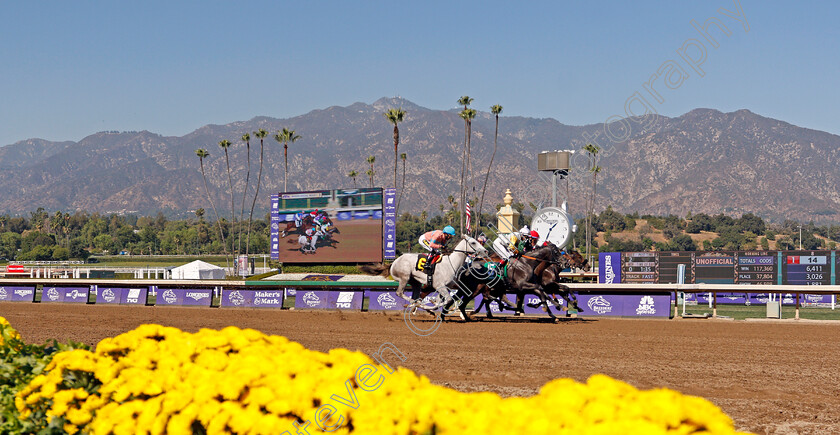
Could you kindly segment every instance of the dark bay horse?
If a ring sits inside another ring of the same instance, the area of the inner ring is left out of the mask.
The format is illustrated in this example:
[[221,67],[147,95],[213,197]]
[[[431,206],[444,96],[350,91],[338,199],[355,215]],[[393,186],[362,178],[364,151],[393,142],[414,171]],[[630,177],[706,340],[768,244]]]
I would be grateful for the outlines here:
[[[301,221],[300,227],[296,227],[294,221],[290,221],[286,223],[286,227],[281,234],[282,239],[291,234],[305,235],[306,231],[307,230],[316,226],[310,214],[306,214]],[[326,214],[322,214],[324,222],[326,223],[328,228],[325,232],[327,236],[328,236],[334,233],[340,234],[340,232],[332,220]]]

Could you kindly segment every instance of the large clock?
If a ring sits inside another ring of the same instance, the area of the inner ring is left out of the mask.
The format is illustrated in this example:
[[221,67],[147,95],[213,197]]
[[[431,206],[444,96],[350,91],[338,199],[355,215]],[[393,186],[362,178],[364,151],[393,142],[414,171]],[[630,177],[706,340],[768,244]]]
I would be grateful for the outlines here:
[[547,240],[561,249],[571,242],[573,234],[572,220],[568,213],[559,208],[553,207],[547,207],[537,211],[531,223],[531,229],[537,231],[540,236],[537,244],[540,245]]

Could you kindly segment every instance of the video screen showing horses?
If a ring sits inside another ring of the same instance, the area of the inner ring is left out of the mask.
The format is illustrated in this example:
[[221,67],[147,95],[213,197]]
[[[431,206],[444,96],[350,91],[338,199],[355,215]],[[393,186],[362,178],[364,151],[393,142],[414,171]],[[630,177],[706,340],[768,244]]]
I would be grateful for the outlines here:
[[277,224],[272,226],[272,240],[277,240],[276,256],[279,261],[286,263],[342,263],[381,262],[383,257],[382,213],[383,207],[383,188],[361,188],[279,193],[276,198],[276,207],[272,205],[272,220]]

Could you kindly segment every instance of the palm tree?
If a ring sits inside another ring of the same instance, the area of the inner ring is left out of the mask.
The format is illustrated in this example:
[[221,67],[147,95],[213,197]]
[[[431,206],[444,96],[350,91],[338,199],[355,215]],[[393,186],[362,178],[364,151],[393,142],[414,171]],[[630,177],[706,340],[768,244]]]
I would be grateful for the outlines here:
[[351,178],[352,178],[354,184],[354,188],[358,187],[357,186],[356,181],[356,176],[358,175],[357,171],[353,170],[350,170],[347,176]]
[[464,152],[465,159],[462,163],[461,190],[461,217],[460,221],[461,227],[461,232],[463,229],[464,205],[466,201],[468,193],[467,192],[468,173],[471,174],[470,156],[471,130],[471,123],[477,113],[475,109],[465,109],[458,114],[465,120],[466,130],[466,136]]
[[600,151],[600,147],[591,143],[589,143],[582,148],[587,154],[589,162],[589,170],[593,175],[593,186],[591,198],[587,205],[586,224],[586,247],[587,257],[591,256],[590,255],[592,233],[591,235],[592,215],[594,211],[596,182],[597,173],[601,171],[597,164],[597,155]]
[[495,125],[494,146],[494,150],[491,156],[491,158],[486,174],[481,196],[478,215],[478,219],[476,225],[477,228],[480,223],[479,221],[481,216],[485,194],[490,172],[492,167],[497,148],[498,129],[499,121],[499,116],[503,109],[502,105],[494,105],[490,108],[492,113],[495,117]]
[[[249,182],[250,172],[250,136],[247,132],[241,137],[242,141],[246,143],[247,168],[246,177],[246,182],[243,191],[242,201],[240,215],[240,220],[238,242],[238,250],[241,254],[241,243],[242,239],[241,235],[242,231],[242,224],[244,216],[245,199],[246,199]],[[250,216],[249,218],[249,232],[251,223]]]
[[428,214],[426,210],[425,209],[421,211],[421,219],[423,222],[423,232],[425,232],[427,217],[428,219]]
[[[287,184],[288,162],[287,156],[288,152],[288,144],[289,142],[293,143],[302,137],[295,134],[295,130],[290,130],[285,127],[276,136],[275,134],[275,139],[279,141],[282,139],[284,146],[284,191],[287,191]],[[281,139],[277,139],[279,135]]]
[[375,156],[371,155],[366,160],[366,162],[370,164],[370,170],[366,172],[369,177],[370,181],[370,188],[374,187],[374,176],[375,172],[374,170]]
[[209,190],[207,185],[206,176],[203,164],[203,160],[211,155],[204,149],[199,148],[194,153],[199,157],[202,176],[203,178],[205,190],[207,197],[213,209],[214,213],[219,229],[225,256],[227,262],[228,254],[226,248],[226,244],[223,230],[221,225],[221,221],[218,214],[215,204],[212,199],[209,193]]
[[259,170],[257,179],[256,190],[249,215],[249,224],[246,245],[246,255],[249,254],[251,226],[256,202],[259,194],[261,183],[264,158],[264,137],[269,133],[262,128],[252,134],[260,139],[260,151]]
[[[460,181],[460,197],[463,201],[465,194],[465,185],[464,183],[465,173],[467,166],[467,137],[468,133],[467,124],[467,120],[464,116],[464,114],[468,109],[468,107],[474,99],[468,96],[463,96],[458,99],[457,103],[463,106],[464,110],[459,114],[465,121],[465,133],[464,146],[462,156],[462,167]],[[460,219],[460,229],[463,233],[463,221]],[[462,217],[463,213],[461,213]]]
[[397,215],[401,201],[401,198],[403,194],[405,188],[406,166],[407,157],[407,153],[401,153],[400,156],[400,160],[401,160],[403,164],[402,185],[401,183],[400,193],[396,209],[397,209]]
[[[235,209],[233,192],[232,179],[230,167],[229,162],[229,154],[228,150],[231,145],[231,142],[225,139],[219,142],[219,146],[224,150],[225,154],[227,170],[229,181],[229,185],[231,204],[232,215],[231,226],[231,233],[235,227]],[[233,238],[232,240],[232,251],[234,251]]]
[[371,169],[370,169],[366,171],[366,175],[368,175],[371,188],[372,186],[373,188],[373,179],[374,171]]
[[403,121],[406,113],[402,108],[397,109],[390,109],[383,114],[394,126],[393,138],[394,140],[394,187],[396,190],[397,184],[397,165],[398,157],[399,135],[398,123]]

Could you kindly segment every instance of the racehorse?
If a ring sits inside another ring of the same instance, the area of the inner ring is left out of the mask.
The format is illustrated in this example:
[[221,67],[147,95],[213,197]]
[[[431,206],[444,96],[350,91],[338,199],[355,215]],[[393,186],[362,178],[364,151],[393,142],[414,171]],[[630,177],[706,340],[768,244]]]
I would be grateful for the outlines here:
[[[287,222],[284,230],[282,231],[281,236],[283,238],[293,233],[304,235],[308,229],[316,227],[310,214],[307,214],[302,218],[300,227],[296,227],[294,221]],[[326,230],[322,229],[322,231],[327,237],[332,235],[333,233],[340,234],[340,232],[334,223],[326,213],[322,213],[322,218],[326,225]]]
[[384,265],[376,266],[362,266],[361,269],[367,273],[382,274],[389,270],[391,276],[398,281],[397,295],[410,302],[414,306],[429,310],[433,310],[442,306],[448,305],[453,301],[449,288],[457,272],[465,262],[468,254],[474,254],[480,256],[486,256],[487,252],[483,245],[475,239],[464,234],[461,241],[457,244],[451,254],[442,256],[440,260],[436,265],[433,277],[433,290],[429,290],[427,294],[437,290],[444,300],[427,307],[422,305],[423,297],[414,300],[405,294],[406,285],[411,285],[412,289],[419,290],[427,281],[427,274],[423,272],[423,265],[420,258],[427,258],[427,254],[407,253],[400,256],[392,263],[390,269],[385,269]]
[[[305,254],[315,254],[317,248],[322,246],[336,248],[336,244],[340,242],[339,241],[328,237],[314,236],[319,238],[315,242],[315,248],[312,247],[311,239],[306,235],[299,235],[297,241],[299,247],[298,249]],[[295,240],[287,240],[289,244],[295,243]]]

